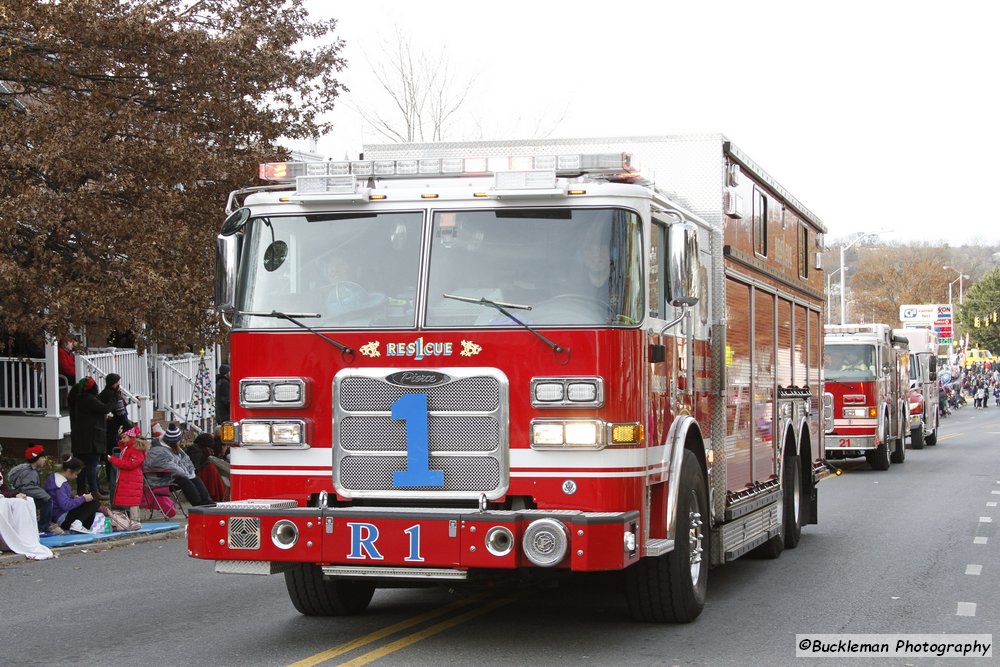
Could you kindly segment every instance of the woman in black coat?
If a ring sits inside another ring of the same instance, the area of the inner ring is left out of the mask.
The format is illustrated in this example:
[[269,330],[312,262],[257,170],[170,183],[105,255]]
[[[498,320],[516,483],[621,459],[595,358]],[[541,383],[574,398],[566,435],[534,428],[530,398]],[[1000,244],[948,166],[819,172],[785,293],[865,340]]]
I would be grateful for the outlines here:
[[97,467],[106,447],[107,417],[115,406],[113,402],[105,403],[99,399],[96,381],[88,377],[82,381],[82,391],[73,403],[72,414],[74,421],[71,433],[72,453],[84,462],[84,468],[78,482],[78,493],[90,492],[99,500],[106,500],[107,496],[99,490],[97,479]]

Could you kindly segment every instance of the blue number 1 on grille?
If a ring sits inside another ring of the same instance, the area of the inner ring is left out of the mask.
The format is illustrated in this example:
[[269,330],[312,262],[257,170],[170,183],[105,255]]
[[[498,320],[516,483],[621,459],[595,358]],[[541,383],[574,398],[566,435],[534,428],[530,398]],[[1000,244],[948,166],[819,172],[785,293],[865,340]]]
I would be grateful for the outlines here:
[[407,470],[393,472],[393,487],[444,487],[444,470],[429,470],[429,450],[427,394],[403,394],[391,406],[391,414],[393,419],[404,421],[406,426]]

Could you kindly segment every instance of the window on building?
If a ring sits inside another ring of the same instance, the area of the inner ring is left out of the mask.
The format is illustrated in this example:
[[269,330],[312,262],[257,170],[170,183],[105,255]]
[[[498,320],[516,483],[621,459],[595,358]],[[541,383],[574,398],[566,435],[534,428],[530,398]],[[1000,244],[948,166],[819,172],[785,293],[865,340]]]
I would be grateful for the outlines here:
[[754,252],[759,255],[767,257],[768,251],[768,240],[767,199],[763,192],[755,188],[753,194],[753,211],[752,216],[753,224],[754,246]]
[[810,250],[809,235],[808,227],[804,224],[800,224],[798,231],[798,258],[799,276],[806,279],[808,276]]

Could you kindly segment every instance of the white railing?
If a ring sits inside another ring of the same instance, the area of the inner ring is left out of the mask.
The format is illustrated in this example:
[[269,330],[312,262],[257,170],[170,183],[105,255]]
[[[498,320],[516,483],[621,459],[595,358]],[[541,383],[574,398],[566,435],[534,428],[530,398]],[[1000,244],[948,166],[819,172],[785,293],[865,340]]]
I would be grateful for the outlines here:
[[198,432],[211,432],[214,426],[215,412],[214,386],[217,365],[215,351],[210,349],[204,353],[204,366],[202,366],[202,356],[189,353],[182,355],[159,355],[155,357],[156,395],[156,408],[165,412],[169,420],[179,422]]
[[99,389],[103,391],[106,376],[114,372],[121,377],[120,387],[126,400],[129,419],[138,423],[143,434],[148,435],[151,429],[152,411],[148,361],[146,355],[140,355],[135,349],[115,348],[99,348],[88,350],[85,354],[76,354],[76,378],[93,377],[98,384]]
[[46,360],[41,358],[25,359],[13,357],[0,357],[0,411],[9,412],[35,412],[44,413],[48,411],[47,370]]

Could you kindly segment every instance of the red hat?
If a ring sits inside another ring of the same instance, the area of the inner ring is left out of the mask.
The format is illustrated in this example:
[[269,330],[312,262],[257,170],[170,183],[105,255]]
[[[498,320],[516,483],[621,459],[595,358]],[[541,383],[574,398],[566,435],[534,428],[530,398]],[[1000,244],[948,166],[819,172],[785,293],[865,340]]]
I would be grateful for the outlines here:
[[139,437],[140,433],[139,425],[135,424],[133,427],[127,430],[122,433],[123,436],[131,438],[135,438]]
[[34,463],[40,458],[46,456],[44,446],[36,444],[29,447],[25,450],[25,458],[27,462]]
[[96,386],[96,383],[92,376],[85,379],[84,390],[87,391]]

